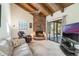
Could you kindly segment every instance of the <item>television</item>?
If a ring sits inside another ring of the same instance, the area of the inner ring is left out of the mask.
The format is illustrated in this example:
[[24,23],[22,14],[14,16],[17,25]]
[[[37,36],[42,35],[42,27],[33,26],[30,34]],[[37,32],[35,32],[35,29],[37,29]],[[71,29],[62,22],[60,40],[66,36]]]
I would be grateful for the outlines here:
[[70,25],[65,25],[63,28],[63,37],[67,37],[78,42],[79,42],[79,21],[78,23],[68,24]]

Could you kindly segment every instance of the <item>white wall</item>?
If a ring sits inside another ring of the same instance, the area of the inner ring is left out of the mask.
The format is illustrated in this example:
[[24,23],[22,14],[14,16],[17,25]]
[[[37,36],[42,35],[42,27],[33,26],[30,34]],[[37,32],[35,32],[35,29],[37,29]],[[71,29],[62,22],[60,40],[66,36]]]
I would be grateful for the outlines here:
[[[66,15],[66,24],[76,23],[76,22],[79,22],[79,3],[73,4],[65,8],[63,13]],[[47,18],[46,18],[49,22],[50,20],[52,21],[58,19],[58,17],[61,17],[63,14],[60,11],[58,11],[54,13],[53,16],[50,17],[50,15],[49,16],[47,16]],[[51,17],[53,17],[51,18]],[[55,18],[57,18],[55,19]],[[53,19],[52,19],[53,18]]]
[[67,15],[66,20],[66,24],[69,24],[79,22],[79,2],[78,4],[74,4],[66,8],[65,7],[65,12],[63,12]]
[[46,21],[50,22],[53,21],[57,20],[62,19],[63,13],[59,10],[60,11],[55,11],[57,12],[53,13],[53,16],[49,15],[46,17]]
[[52,19],[53,21],[57,20],[62,19],[63,14],[60,10],[58,11],[57,11],[53,14]]
[[11,20],[10,15],[10,4],[6,3],[7,4],[1,4],[1,21],[0,34],[0,38],[4,38],[8,36],[9,35],[10,35],[9,27],[10,25],[10,18]]
[[46,17],[46,21],[48,22],[52,21],[52,17],[53,16],[49,15],[47,16]]
[[[11,22],[12,26],[15,25],[15,29],[18,30],[19,30],[19,21],[24,20],[27,22],[28,22],[28,27],[29,27],[29,23],[32,23],[33,24],[33,16],[29,13],[23,9],[18,6],[14,4],[11,4],[11,11],[12,15],[11,13],[12,18],[11,16],[12,20],[11,19],[12,24]],[[29,28],[26,30],[26,35],[31,34],[33,32],[33,25],[32,27],[32,28]]]

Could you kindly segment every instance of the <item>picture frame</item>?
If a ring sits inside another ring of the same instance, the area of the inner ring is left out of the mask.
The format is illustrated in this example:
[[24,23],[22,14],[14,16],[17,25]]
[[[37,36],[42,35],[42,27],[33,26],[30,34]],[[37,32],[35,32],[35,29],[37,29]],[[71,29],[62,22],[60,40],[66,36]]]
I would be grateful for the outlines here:
[[32,28],[32,23],[29,23],[29,28]]
[[19,29],[22,30],[27,30],[28,29],[28,25],[27,21],[23,20],[20,20],[19,23]]

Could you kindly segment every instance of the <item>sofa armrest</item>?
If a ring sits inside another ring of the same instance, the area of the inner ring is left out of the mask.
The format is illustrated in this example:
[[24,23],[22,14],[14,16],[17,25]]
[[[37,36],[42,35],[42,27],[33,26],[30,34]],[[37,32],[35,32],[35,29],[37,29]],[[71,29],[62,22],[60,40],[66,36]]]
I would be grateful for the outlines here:
[[7,56],[7,54],[6,54],[1,51],[0,52],[0,56]]
[[13,56],[31,56],[32,54],[32,53],[27,43],[23,44],[20,46],[14,49],[13,54]]

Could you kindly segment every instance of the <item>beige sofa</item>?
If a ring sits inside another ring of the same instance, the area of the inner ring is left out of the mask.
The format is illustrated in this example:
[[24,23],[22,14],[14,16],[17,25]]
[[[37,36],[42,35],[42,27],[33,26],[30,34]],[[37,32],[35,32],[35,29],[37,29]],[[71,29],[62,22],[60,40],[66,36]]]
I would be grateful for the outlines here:
[[0,56],[31,56],[32,54],[32,53],[28,45],[25,41],[24,39],[20,39],[20,45],[19,45],[16,47],[13,46],[13,42],[11,38],[9,36],[8,38],[0,39]]

